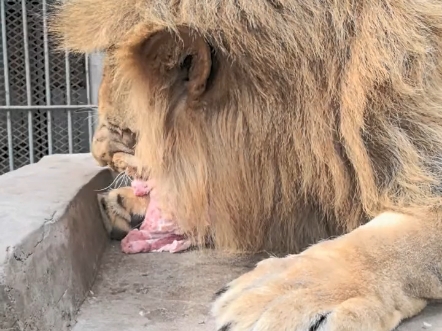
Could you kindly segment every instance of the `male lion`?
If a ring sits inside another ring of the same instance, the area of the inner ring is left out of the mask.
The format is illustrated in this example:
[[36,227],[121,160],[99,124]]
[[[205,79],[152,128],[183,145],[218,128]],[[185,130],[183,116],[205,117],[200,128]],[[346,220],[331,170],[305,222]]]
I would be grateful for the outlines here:
[[[241,251],[300,252],[311,244],[316,244],[296,255],[264,260],[252,271],[233,281],[219,292],[213,310],[218,329],[223,331],[312,330],[391,331],[403,319],[419,313],[429,300],[442,298],[442,221],[438,214],[441,208],[442,167],[442,7],[440,0],[70,0],[60,3],[52,20],[52,28],[64,46],[75,52],[106,51],[107,94],[100,99],[100,127],[106,132],[96,144],[108,143],[108,151],[93,154],[105,164],[115,165],[112,159],[118,147],[145,168],[143,177],[154,178],[161,190],[159,198],[163,209],[173,214],[183,229],[200,240],[207,238],[218,248]],[[125,143],[128,132],[134,133],[135,148]],[[316,243],[331,236],[340,237]]]

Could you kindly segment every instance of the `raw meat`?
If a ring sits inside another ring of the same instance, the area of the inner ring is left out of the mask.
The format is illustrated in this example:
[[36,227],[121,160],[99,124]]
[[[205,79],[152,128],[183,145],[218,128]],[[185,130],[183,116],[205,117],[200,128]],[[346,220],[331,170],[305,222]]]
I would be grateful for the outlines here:
[[143,196],[148,195],[150,191],[149,182],[145,181],[137,180],[133,180],[131,184],[131,186],[133,189],[136,196]]
[[177,224],[172,220],[167,219],[163,217],[153,194],[154,186],[154,181],[146,181],[134,180],[131,185],[136,196],[145,196],[150,195],[150,201],[146,213],[145,218],[139,230],[135,229],[129,232],[125,238],[121,242],[122,251],[128,254],[132,254],[144,252],[163,252],[167,251],[173,253],[182,251],[187,249],[191,246],[191,242],[184,235],[180,234]]

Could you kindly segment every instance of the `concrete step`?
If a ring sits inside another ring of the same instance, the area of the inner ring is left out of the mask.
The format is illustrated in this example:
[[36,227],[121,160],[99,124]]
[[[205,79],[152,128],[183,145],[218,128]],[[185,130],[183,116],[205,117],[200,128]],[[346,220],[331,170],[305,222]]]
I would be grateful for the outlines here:
[[62,331],[69,330],[76,313],[93,283],[104,249],[109,243],[101,221],[99,208],[96,202],[96,191],[105,188],[112,179],[111,173],[97,166],[89,153],[76,155],[55,155],[44,158],[39,162],[0,176],[0,330],[17,331]]

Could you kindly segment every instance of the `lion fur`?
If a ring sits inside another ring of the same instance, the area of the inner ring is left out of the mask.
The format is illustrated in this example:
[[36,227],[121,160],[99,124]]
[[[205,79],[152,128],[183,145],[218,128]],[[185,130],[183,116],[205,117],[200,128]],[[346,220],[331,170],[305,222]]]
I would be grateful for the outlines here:
[[[163,189],[163,203],[173,210],[182,227],[202,238],[209,232],[218,247],[243,251],[267,250],[296,252],[320,239],[350,231],[385,210],[431,211],[439,207],[442,171],[442,8],[438,0],[325,0],[319,1],[275,0],[69,0],[58,4],[51,20],[51,28],[62,47],[80,53],[106,51],[111,67],[113,94],[107,97],[118,101],[117,112],[125,118],[132,118],[131,127],[138,135],[136,154]],[[186,103],[186,92],[179,86],[173,73],[183,50],[180,27],[187,27],[194,36],[202,38],[212,47],[217,70],[209,89],[194,104]],[[164,46],[150,51],[168,55],[167,60],[143,59],[140,45],[156,33],[164,33]]]

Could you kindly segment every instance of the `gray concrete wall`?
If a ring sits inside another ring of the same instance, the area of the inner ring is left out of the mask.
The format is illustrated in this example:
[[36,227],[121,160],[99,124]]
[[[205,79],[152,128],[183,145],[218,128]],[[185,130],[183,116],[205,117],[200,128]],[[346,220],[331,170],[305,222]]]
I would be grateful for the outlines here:
[[108,242],[100,217],[100,213],[96,199],[96,190],[104,188],[111,182],[111,173],[96,165],[90,154],[78,154],[76,155],[55,155],[46,157],[37,163],[0,176],[0,330],[17,331],[30,330],[59,331],[68,330],[75,320],[75,314],[83,301],[95,278],[102,254]]

